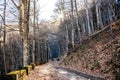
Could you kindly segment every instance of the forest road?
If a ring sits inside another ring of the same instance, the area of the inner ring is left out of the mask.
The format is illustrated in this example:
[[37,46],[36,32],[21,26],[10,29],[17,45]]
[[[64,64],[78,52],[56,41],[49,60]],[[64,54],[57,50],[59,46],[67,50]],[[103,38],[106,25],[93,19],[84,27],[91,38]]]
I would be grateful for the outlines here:
[[57,61],[55,62],[50,62],[43,65],[37,66],[34,71],[33,71],[28,75],[30,76],[27,76],[25,80],[105,80],[97,77],[95,77],[85,74],[83,74],[83,73],[68,69],[69,68],[63,68],[58,66],[58,62]]

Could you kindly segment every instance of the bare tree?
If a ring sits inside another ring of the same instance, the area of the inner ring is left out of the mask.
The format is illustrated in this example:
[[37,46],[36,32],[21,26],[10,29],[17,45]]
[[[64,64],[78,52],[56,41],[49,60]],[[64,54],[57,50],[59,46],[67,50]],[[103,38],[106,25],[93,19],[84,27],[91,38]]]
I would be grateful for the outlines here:
[[28,39],[29,29],[29,18],[30,4],[30,0],[22,0],[24,8],[24,17],[23,21],[24,19],[23,24],[23,30],[24,28],[23,33],[23,66],[29,65],[28,64],[29,60],[28,62],[29,58],[29,39],[28,41],[29,37]]
[[96,1],[95,5],[96,3],[96,10],[97,20],[97,24],[98,30],[102,28],[103,28],[102,17],[101,16],[101,12],[100,8],[101,4],[100,0],[96,0],[95,3]]
[[86,10],[87,22],[88,31],[89,35],[91,34],[91,30],[90,23],[89,13],[90,9],[89,11],[90,8],[89,5],[88,0],[84,0],[85,10]]
[[68,26],[66,25],[65,29],[66,27],[66,51],[68,51],[68,41],[69,43],[68,34]]
[[75,9],[76,19],[77,17],[76,21],[78,33],[78,35],[80,43],[81,43],[82,39],[81,34],[80,24],[79,21],[80,23],[79,18],[78,9],[77,5],[77,1],[75,0],[74,1],[75,7]]
[[[18,7],[19,13],[19,31],[22,37],[23,35],[23,5],[22,0],[19,0],[19,9]],[[14,3],[14,2],[13,1],[13,3]]]
[[4,31],[3,44],[3,57],[4,61],[5,73],[6,75],[7,71],[6,60],[6,49],[5,45],[6,41],[6,0],[4,0],[4,14],[3,19],[4,19],[3,23],[4,27]]
[[112,25],[110,25],[110,31],[113,38],[113,35],[112,24],[110,23],[113,23],[113,19],[112,16],[113,18],[112,11],[114,15],[113,8],[112,8],[110,3],[109,0],[106,0],[108,1],[108,13],[110,22],[108,22]]
[[34,22],[33,35],[34,35],[33,38],[33,44],[32,57],[32,61],[34,64],[35,60],[35,46],[36,36],[35,31],[36,33],[36,0],[34,0]]
[[75,43],[74,40],[75,42],[74,37],[74,7],[73,0],[71,0],[71,20],[72,32],[72,46],[74,49]]

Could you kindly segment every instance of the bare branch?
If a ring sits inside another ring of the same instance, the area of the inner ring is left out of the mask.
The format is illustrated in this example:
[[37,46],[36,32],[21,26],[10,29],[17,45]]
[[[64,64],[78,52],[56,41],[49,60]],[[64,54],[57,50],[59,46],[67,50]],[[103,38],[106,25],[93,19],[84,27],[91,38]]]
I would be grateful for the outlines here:
[[0,18],[1,16],[3,23],[4,21],[4,19],[2,15],[0,13]]
[[15,0],[11,0],[12,2],[19,11],[19,7],[17,5],[14,1]]
[[17,17],[17,15],[10,10],[9,11],[13,16]]

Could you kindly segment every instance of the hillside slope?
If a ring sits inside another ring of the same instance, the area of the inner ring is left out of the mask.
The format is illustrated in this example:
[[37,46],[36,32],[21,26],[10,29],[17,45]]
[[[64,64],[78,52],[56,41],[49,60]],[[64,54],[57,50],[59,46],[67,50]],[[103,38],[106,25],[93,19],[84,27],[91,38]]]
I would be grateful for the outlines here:
[[79,49],[77,51],[70,54],[65,58],[61,64],[61,66],[65,67],[82,72],[88,74],[96,76],[101,77],[108,80],[120,80],[120,29],[119,24],[116,28],[115,26],[113,33],[114,33],[114,38],[111,37],[110,33],[110,29],[107,29],[103,32],[95,36],[88,40],[84,41],[83,45],[79,47]]

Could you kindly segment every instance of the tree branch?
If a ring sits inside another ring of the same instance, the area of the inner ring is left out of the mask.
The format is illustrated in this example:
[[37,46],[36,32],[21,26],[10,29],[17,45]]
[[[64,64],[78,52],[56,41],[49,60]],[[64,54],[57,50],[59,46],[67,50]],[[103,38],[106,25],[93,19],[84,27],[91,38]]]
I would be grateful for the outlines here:
[[14,1],[15,0],[11,0],[12,2],[19,11],[19,7],[17,5]]
[[2,15],[0,13],[0,18],[1,16],[3,23],[4,21],[4,19]]
[[9,11],[13,16],[17,17],[17,15],[10,10]]

